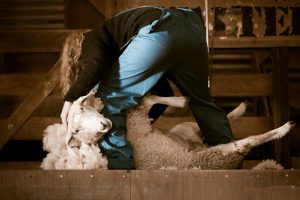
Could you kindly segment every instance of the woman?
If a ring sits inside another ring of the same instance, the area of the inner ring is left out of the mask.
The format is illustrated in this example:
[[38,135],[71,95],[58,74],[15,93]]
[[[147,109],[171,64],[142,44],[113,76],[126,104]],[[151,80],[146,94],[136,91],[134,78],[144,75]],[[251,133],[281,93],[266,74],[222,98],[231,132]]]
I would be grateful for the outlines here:
[[82,45],[81,62],[83,68],[78,77],[65,96],[65,101],[61,116],[63,123],[66,124],[66,119],[71,103],[79,97],[88,93],[95,85],[100,84],[95,95],[102,98],[105,106],[102,112],[113,122],[113,127],[108,135],[99,141],[99,146],[108,159],[110,169],[130,169],[134,168],[132,148],[125,137],[126,131],[126,110],[137,106],[144,95],[158,84],[158,88],[168,85],[164,77],[172,80],[183,94],[190,97],[190,107],[209,145],[231,142],[232,138],[231,130],[225,113],[213,103],[208,86],[208,53],[205,38],[205,30],[201,19],[196,13],[189,9],[165,9],[154,7],[141,7],[122,12],[108,20],[102,25],[85,34]]

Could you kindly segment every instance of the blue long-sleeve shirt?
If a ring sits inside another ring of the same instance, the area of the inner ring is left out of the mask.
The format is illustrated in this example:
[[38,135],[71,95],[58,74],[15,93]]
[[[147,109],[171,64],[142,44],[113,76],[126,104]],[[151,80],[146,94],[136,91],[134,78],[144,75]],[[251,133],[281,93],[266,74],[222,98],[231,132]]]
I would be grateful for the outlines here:
[[82,44],[82,61],[83,69],[78,78],[65,96],[64,100],[72,102],[81,96],[87,94],[96,84],[100,82],[100,88],[101,86],[101,82],[107,75],[111,66],[116,60],[120,54],[121,49],[139,30],[141,28],[162,16],[162,10],[154,7],[142,7],[123,12],[113,17],[89,32],[85,33],[85,38]]
[[[113,17],[89,32],[85,33],[85,38],[82,45],[82,61],[83,69],[78,78],[65,96],[64,100],[72,102],[79,98],[81,96],[85,95],[99,82],[101,88],[101,81],[105,79],[107,76],[111,66],[117,59],[121,53],[122,47],[135,35],[136,35],[141,28],[162,17],[164,13],[163,9],[156,7],[141,7],[122,12]],[[201,8],[192,9],[201,16]]]

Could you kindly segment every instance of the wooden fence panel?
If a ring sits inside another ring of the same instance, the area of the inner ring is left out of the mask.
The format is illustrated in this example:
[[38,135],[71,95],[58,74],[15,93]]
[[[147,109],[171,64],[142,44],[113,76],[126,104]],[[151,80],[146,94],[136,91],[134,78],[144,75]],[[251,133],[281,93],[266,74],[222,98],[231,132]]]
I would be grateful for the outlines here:
[[131,188],[132,200],[146,199],[154,199],[175,200],[179,199],[192,200],[196,199],[213,200],[218,199],[227,200],[251,200],[255,199],[268,200],[280,200],[285,199],[294,200],[298,199],[300,192],[299,173],[291,171],[253,171],[233,170],[229,171],[197,170],[184,171],[170,170],[164,171],[132,171],[131,176]]
[[59,64],[59,60],[54,67],[53,65],[53,67],[46,76],[43,82],[39,83],[35,89],[31,91],[30,95],[27,96],[20,105],[9,118],[2,123],[1,122],[0,131],[0,149],[5,145],[7,141],[13,137],[16,132],[31,115],[41,103],[53,90],[57,85],[59,80],[57,74],[58,74],[60,69]]
[[[227,75],[213,74],[212,79],[211,88],[213,96],[268,96],[272,94],[272,86],[273,88],[272,80],[272,76],[268,74],[243,74]],[[12,75],[0,75],[0,95],[18,95],[22,96],[26,95],[32,91],[32,89],[36,87],[36,85],[42,77],[41,75],[28,75],[14,74]]]
[[110,171],[106,170],[100,171],[80,171],[76,170],[72,171],[53,171],[31,170],[4,170],[0,172],[0,199],[10,200],[11,199],[40,199],[49,200],[70,199],[74,200],[79,199],[85,199],[126,200],[130,200],[130,174],[125,171]]
[[143,200],[157,199],[172,200],[213,200],[217,199],[228,200],[281,200],[285,199],[290,200],[298,200],[300,195],[300,170],[271,170],[269,171],[261,170],[198,170],[135,170],[131,171],[117,170],[110,171],[106,170],[45,171],[39,170],[0,170],[0,199],[4,199],[8,200],[13,199],[53,199],[57,200],[64,199],[94,199]]
[[[251,135],[255,135],[264,133],[272,129],[273,129],[273,122],[271,117],[257,117],[254,116],[250,117],[243,117],[234,122],[231,126],[234,137],[235,140],[240,139],[242,139]],[[154,124],[155,127],[165,130],[169,130],[176,125],[183,122],[195,122],[195,119],[191,117],[160,117]]]

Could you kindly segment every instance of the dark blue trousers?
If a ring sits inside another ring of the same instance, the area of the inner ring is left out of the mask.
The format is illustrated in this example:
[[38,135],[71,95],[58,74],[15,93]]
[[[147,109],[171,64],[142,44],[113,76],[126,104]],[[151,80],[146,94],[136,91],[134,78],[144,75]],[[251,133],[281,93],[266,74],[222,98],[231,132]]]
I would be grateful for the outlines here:
[[189,9],[173,9],[167,10],[163,18],[159,19],[144,27],[133,38],[113,65],[108,77],[98,90],[98,95],[101,96],[105,104],[104,110],[104,114],[112,121],[113,127],[110,133],[99,142],[101,148],[107,156],[109,160],[109,168],[117,169],[122,168],[133,168],[134,164],[132,159],[133,153],[132,147],[125,137],[126,133],[126,109],[137,106],[144,95],[151,90],[160,79],[165,76],[174,82],[181,91],[183,95],[191,98],[190,107],[198,124],[202,131],[208,144],[213,145],[221,143],[229,143],[232,139],[232,133],[225,113],[213,103],[208,86],[208,69],[209,67],[207,45],[205,39],[205,30],[199,16]]

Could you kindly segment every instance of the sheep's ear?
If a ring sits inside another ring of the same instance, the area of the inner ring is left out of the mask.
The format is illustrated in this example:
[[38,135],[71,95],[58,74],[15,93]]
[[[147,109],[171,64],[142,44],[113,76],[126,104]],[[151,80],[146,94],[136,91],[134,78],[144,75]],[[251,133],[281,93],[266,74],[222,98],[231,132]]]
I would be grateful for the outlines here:
[[69,144],[72,138],[72,134],[73,136],[72,132],[69,127],[67,127],[66,136],[65,138],[66,146],[69,146]]
[[86,99],[93,95],[94,95],[94,93],[90,93],[84,96],[79,97],[76,101],[78,104],[82,105]]

